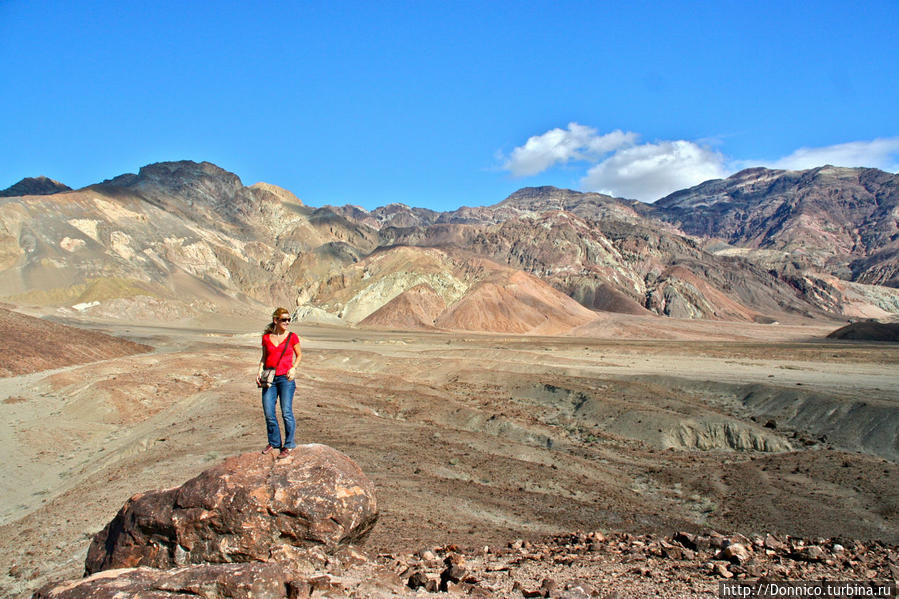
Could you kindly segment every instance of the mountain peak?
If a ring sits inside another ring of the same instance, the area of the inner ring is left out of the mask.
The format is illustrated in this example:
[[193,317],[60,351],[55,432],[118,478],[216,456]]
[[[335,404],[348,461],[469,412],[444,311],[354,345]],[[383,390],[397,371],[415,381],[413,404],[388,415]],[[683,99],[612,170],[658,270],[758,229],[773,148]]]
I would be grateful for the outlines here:
[[0,190],[0,197],[15,197],[29,195],[50,195],[66,191],[71,191],[71,188],[62,183],[42,175],[37,177],[30,177],[24,178],[15,184],[4,190]]
[[304,205],[302,201],[291,192],[279,186],[263,182],[259,182],[250,186],[249,189],[257,193],[258,196],[273,198],[281,202],[300,206]]
[[103,181],[101,185],[109,185],[119,187],[160,187],[164,189],[178,189],[201,180],[212,181],[227,187],[242,188],[242,183],[238,176],[210,162],[197,162],[186,160],[152,163],[140,168],[138,174],[128,173]]
[[158,179],[159,178],[176,178],[188,176],[226,178],[235,178],[239,184],[241,182],[238,176],[212,163],[204,161],[199,163],[188,160],[153,163],[140,168],[138,177]]

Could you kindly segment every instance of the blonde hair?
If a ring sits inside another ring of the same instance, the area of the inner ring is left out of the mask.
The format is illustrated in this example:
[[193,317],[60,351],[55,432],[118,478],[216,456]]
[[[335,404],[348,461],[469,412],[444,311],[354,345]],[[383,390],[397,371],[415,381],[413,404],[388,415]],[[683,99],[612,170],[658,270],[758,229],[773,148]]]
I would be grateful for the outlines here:
[[282,307],[277,307],[272,314],[272,321],[268,323],[263,333],[264,334],[270,334],[274,332],[275,328],[275,321],[281,317],[281,315],[285,314],[290,315],[290,311]]

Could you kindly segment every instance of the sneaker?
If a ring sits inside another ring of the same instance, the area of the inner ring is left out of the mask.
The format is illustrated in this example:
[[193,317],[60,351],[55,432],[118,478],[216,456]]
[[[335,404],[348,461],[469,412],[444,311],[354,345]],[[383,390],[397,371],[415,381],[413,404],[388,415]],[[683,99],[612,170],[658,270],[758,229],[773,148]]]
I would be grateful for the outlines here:
[[266,455],[271,453],[277,449],[277,448],[274,447],[270,445],[267,445],[262,451],[261,453]]
[[289,448],[281,448],[279,456],[278,454],[278,459],[282,459],[287,457],[291,454],[291,449]]

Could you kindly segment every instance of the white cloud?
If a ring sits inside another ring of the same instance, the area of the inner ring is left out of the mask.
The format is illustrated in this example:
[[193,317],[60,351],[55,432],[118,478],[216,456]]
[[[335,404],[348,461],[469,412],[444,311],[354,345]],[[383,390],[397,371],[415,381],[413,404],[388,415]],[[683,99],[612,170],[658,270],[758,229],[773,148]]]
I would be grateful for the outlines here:
[[[773,162],[757,161],[751,164],[768,166],[772,168],[795,170],[801,170],[818,167],[828,164],[835,166],[852,167],[872,167],[894,172],[899,169],[899,137],[877,139],[866,141],[857,141],[816,148],[809,148],[805,147],[798,149],[789,155]],[[749,164],[749,161],[741,161],[740,164]]]
[[562,164],[572,160],[584,160],[594,162],[611,151],[634,144],[639,136],[635,133],[618,130],[599,136],[596,129],[573,122],[565,129],[555,128],[540,135],[530,137],[524,145],[515,148],[502,167],[517,176],[526,176],[538,174],[557,164]]
[[610,157],[592,167],[580,183],[585,189],[622,197],[632,198],[648,202],[652,202],[675,191],[689,187],[710,179],[723,178],[728,174],[724,166],[725,158],[719,153],[693,142],[680,140],[640,145],[619,150]]
[[637,145],[639,134],[617,130],[600,136],[595,128],[571,122],[566,129],[555,128],[529,138],[525,144],[514,149],[508,157],[498,156],[503,163],[502,168],[517,176],[536,175],[554,166],[574,160],[585,162],[592,165],[580,182],[581,189],[652,202],[675,191],[693,186],[711,179],[723,178],[743,168],[755,166],[794,170],[801,170],[829,164],[850,167],[873,167],[892,172],[899,171],[899,137],[857,141],[817,148],[801,148],[787,156],[774,160],[733,160],[712,148],[719,143],[712,139],[696,141],[667,140]]

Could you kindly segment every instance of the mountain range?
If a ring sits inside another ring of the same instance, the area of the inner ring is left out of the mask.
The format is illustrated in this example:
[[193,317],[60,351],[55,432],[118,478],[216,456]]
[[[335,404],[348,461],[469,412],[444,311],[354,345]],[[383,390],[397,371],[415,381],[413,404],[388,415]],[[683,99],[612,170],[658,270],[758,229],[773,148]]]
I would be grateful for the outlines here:
[[602,312],[767,323],[813,319],[890,318],[899,313],[899,176],[874,169],[824,167],[803,171],[751,169],[672,194],[653,204],[550,187],[523,188],[495,205],[442,212],[393,204],[369,211],[357,206],[308,207],[291,192],[265,182],[246,187],[237,176],[208,162],[161,162],[75,191],[48,179],[40,186],[26,180],[0,193],[0,298],[9,303],[80,311],[99,317],[173,321],[207,313],[254,312],[285,304],[306,320],[395,328],[440,329],[541,334],[586,333]]

